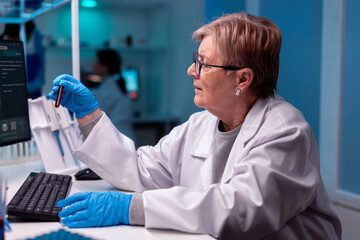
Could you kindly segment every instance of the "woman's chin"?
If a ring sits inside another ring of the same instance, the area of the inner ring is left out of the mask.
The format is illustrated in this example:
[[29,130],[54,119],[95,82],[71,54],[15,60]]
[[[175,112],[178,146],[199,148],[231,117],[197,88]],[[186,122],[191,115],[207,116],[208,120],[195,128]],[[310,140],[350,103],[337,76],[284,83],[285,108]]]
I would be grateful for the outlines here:
[[200,108],[204,108],[204,104],[202,100],[198,98],[200,97],[196,96],[195,95],[194,101],[195,105]]

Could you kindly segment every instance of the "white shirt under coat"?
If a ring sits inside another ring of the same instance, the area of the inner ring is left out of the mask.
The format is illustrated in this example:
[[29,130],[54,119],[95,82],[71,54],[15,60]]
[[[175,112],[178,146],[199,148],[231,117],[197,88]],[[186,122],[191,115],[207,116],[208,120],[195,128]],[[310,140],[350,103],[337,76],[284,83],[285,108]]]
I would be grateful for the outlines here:
[[299,111],[277,95],[275,98],[259,99],[249,112],[231,149],[220,184],[211,184],[211,168],[208,163],[213,157],[213,139],[217,126],[218,119],[206,110],[192,115],[187,122],[175,128],[154,147],[145,146],[136,150],[133,141],[118,131],[105,114],[95,126],[75,155],[104,179],[113,185],[121,189],[143,192],[143,198],[145,214],[145,227],[152,228],[172,229],[195,233],[206,233],[212,236],[227,239],[341,239],[341,225],[331,206],[320,175],[318,148],[311,128]]

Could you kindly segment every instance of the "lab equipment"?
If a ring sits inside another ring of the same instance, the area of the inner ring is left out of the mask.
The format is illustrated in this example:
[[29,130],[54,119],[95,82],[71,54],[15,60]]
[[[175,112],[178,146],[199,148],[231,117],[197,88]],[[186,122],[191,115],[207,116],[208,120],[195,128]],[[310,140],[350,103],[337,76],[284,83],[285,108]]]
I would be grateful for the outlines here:
[[67,197],[67,195],[70,189],[72,177],[68,175],[60,175],[42,172],[38,173],[32,171],[17,192],[8,204],[8,216],[18,216],[26,218],[38,219],[54,221],[59,221],[58,213],[62,210],[57,206],[57,202]]
[[[69,114],[68,110],[60,106],[59,108],[55,108],[55,104],[53,100],[49,99],[45,96],[35,99],[29,99],[29,113],[31,130],[41,156],[45,168],[47,172],[52,172],[63,173],[80,170],[79,163],[72,153],[75,148],[81,139],[77,121],[72,119]],[[58,130],[58,139],[54,134],[53,130]],[[58,141],[60,141],[62,152],[60,146]]]
[[29,118],[27,100],[27,86],[23,46],[23,42],[19,41],[6,41],[0,40],[0,70],[1,74],[0,109],[0,146],[10,145],[11,144],[29,140],[31,139],[31,135],[29,123]]
[[42,103],[50,128],[56,139],[60,153],[61,153],[62,159],[66,167],[66,163],[63,157],[64,157],[64,151],[60,140],[59,133],[60,135],[59,127],[55,113],[51,102],[47,100],[45,96],[43,96],[42,98],[41,96],[42,102]]
[[59,217],[64,218],[60,221],[71,228],[93,227],[108,226],[122,224],[129,224],[129,210],[132,194],[126,194],[119,192],[110,191],[105,193],[87,192],[82,192],[76,193],[65,199],[58,202],[58,207],[67,207],[59,213]]
[[61,129],[64,133],[68,143],[71,150],[72,151],[76,150],[75,149],[75,146],[72,138],[70,132],[71,124],[70,126],[70,122],[71,120],[66,116],[70,116],[64,111],[68,111],[67,110],[61,107],[59,107],[55,109],[57,119]]
[[61,98],[63,91],[63,86],[61,85],[60,84],[59,88],[55,103],[55,107],[58,108],[60,105]]
[[63,84],[64,90],[63,96],[61,101],[61,105],[65,107],[71,111],[75,113],[77,118],[80,118],[96,110],[99,106],[99,105],[95,98],[89,89],[85,87],[82,83],[73,77],[69,75],[64,74],[57,77],[53,82],[54,86],[51,93],[50,92],[49,97],[55,101],[57,93],[59,90],[59,86]]
[[[70,116],[67,109],[64,108],[60,106],[56,107],[56,103],[55,106],[55,110],[59,125],[65,136],[66,140],[67,143],[70,148],[71,152],[75,151],[75,145],[73,139],[71,135],[71,127],[70,120],[71,122]],[[76,164],[80,169],[80,163],[77,158],[73,157]]]

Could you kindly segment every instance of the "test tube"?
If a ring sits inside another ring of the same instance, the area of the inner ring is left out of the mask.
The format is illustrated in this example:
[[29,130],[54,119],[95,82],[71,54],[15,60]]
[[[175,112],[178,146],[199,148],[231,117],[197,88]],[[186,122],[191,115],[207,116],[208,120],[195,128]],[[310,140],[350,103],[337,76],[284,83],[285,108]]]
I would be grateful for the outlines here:
[[63,87],[61,84],[59,87],[58,93],[56,99],[55,106],[57,109],[60,105],[61,98],[63,91]]

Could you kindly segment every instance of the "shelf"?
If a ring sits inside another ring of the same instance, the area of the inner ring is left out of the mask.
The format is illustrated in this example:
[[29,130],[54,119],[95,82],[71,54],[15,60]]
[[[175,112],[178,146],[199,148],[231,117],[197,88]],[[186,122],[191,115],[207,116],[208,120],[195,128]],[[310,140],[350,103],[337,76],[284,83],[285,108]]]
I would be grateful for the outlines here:
[[150,11],[160,9],[166,6],[166,4],[161,0],[150,0],[152,1],[146,0],[100,0],[102,1],[97,1],[98,5],[99,6],[96,7],[105,9],[106,8],[110,8],[114,9],[114,8],[123,10],[128,11],[128,10],[141,11]]
[[[165,52],[167,49],[164,47],[113,47],[115,48],[110,47],[108,48],[114,49],[121,52],[147,53],[156,52],[156,53],[161,52]],[[46,47],[47,50],[56,51],[71,51],[71,46],[50,46]],[[85,51],[95,51],[100,50],[105,48],[107,47],[97,46],[90,46],[86,47],[80,47],[80,51],[84,50]]]
[[[41,3],[41,7],[35,10],[27,12],[28,10],[29,9],[25,9],[26,12],[21,13],[17,7],[17,9],[13,8],[13,13],[17,13],[15,12],[18,11],[20,12],[18,14],[21,16],[15,17],[10,17],[6,16],[4,17],[0,16],[0,22],[6,23],[17,24],[21,24],[31,20],[44,13],[60,6],[71,1],[72,0],[52,0],[54,1],[49,1]],[[11,2],[13,1],[8,1]],[[10,8],[9,11],[11,10]]]

